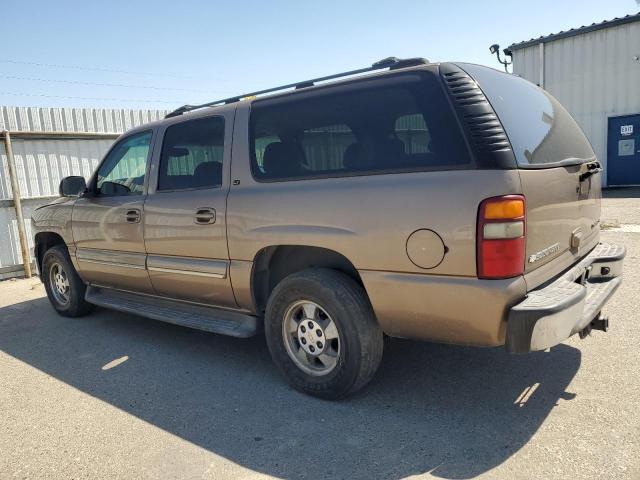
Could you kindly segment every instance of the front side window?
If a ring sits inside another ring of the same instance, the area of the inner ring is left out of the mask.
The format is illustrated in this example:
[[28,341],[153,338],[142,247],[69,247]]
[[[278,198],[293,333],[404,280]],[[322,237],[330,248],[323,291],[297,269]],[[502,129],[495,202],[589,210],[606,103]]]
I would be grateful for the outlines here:
[[224,147],[224,119],[220,117],[208,117],[183,122],[167,128],[164,138],[160,160],[158,190],[171,190],[201,188],[214,188],[222,185],[222,171]]
[[397,83],[389,82],[387,86],[366,86],[341,93],[334,89],[307,99],[294,95],[287,97],[256,102],[252,107],[251,119],[252,171],[257,180],[278,180],[419,170],[459,168],[470,163],[468,152],[460,130],[437,80],[431,73],[420,74],[408,75]]
[[96,189],[96,194],[107,196],[134,195],[141,195],[144,191],[144,184],[146,168],[150,147],[152,132],[148,131],[133,135],[119,142],[109,153],[97,172]]

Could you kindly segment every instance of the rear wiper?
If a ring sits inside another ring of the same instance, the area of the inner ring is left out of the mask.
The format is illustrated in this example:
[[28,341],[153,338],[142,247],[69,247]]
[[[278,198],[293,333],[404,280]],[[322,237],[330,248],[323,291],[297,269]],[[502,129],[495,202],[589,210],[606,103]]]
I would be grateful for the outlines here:
[[599,162],[598,161],[594,161],[587,164],[587,171],[581,174],[579,178],[580,182],[584,181],[591,177],[593,175],[602,171],[603,170]]

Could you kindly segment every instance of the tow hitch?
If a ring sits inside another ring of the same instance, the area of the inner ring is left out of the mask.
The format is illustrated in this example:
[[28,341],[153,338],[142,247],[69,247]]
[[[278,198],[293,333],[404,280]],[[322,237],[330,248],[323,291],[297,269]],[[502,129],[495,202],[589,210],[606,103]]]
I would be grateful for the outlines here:
[[579,333],[580,338],[583,339],[589,335],[592,330],[599,330],[607,333],[609,326],[609,321],[608,317],[604,317],[599,315],[593,320],[582,330]]
[[608,317],[603,317],[601,316],[592,321],[590,325],[593,330],[599,330],[605,332],[609,331],[608,330],[609,325],[609,321]]

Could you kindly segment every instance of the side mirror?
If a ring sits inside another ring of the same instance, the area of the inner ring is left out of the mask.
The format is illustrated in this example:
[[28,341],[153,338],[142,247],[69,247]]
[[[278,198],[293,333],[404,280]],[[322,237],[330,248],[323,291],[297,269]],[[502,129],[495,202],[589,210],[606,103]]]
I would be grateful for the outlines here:
[[85,191],[87,187],[84,177],[80,176],[71,176],[63,178],[61,182],[59,188],[59,192],[60,196],[67,197],[71,197],[78,196]]

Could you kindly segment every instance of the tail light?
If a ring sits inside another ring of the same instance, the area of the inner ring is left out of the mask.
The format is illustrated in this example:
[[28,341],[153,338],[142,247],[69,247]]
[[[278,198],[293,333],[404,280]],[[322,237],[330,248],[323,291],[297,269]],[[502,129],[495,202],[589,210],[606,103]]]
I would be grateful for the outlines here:
[[521,195],[508,195],[489,198],[481,202],[479,209],[477,230],[477,260],[478,278],[495,279],[514,277],[523,274],[525,259],[525,237],[526,233],[525,210],[525,198]]

